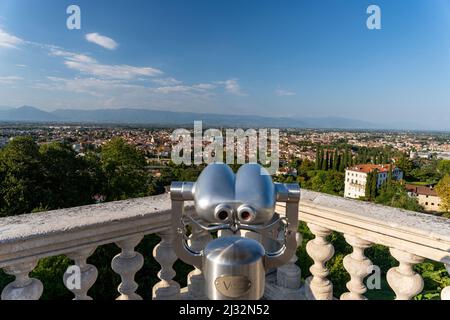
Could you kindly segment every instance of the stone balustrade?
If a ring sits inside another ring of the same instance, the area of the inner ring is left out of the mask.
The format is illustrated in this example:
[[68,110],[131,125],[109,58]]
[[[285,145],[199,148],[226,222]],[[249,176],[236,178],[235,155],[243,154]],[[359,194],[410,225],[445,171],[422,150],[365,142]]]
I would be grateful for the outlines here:
[[[307,243],[306,249],[309,256],[313,259],[314,263],[310,269],[312,276],[306,279],[304,291],[306,299],[332,299],[333,286],[328,278],[329,272],[325,264],[334,255],[334,249],[331,243],[327,241],[327,237],[333,231],[343,234],[346,241],[353,248],[353,252],[345,257],[343,263],[351,279],[346,286],[349,291],[341,295],[340,299],[364,300],[367,289],[364,284],[363,279],[373,271],[373,264],[364,254],[364,250],[376,243],[388,247],[391,255],[399,262],[399,266],[391,268],[387,273],[387,280],[395,295],[398,300],[410,299],[422,291],[424,283],[422,277],[414,271],[413,266],[427,259],[444,263],[449,271],[450,253],[450,219],[378,205],[371,203],[302,190],[299,214],[299,220],[305,222],[315,237]],[[450,287],[445,287],[441,293],[441,299],[450,299]],[[279,204],[276,211],[282,214],[286,211],[284,205]]]
[[[176,257],[172,249],[172,236],[170,232],[171,206],[169,195],[164,195],[9,217],[0,219],[0,268],[16,278],[2,289],[1,298],[6,300],[27,299],[33,300],[41,298],[43,287],[41,280],[29,277],[39,259],[63,254],[73,261],[73,266],[69,266],[62,280],[77,300],[91,299],[87,293],[98,277],[97,267],[86,262],[98,246],[115,243],[121,251],[111,260],[111,267],[121,278],[117,296],[117,300],[136,300],[141,298],[136,292],[138,285],[133,278],[143,265],[143,254],[134,250],[145,235],[158,234],[162,241],[153,249],[153,257],[162,266],[157,275],[160,281],[153,287],[153,299],[204,299],[202,270],[196,268],[188,275],[187,288],[181,288],[174,279],[175,273],[173,267]],[[387,272],[387,280],[398,299],[410,299],[423,290],[423,279],[414,270],[414,265],[426,259],[443,262],[450,273],[450,220],[430,215],[406,211],[368,203],[302,190],[299,219],[306,223],[315,238],[308,242],[306,252],[314,262],[310,269],[311,275],[304,283],[300,282],[301,271],[295,263],[297,258],[293,257],[287,264],[267,274],[265,298],[270,299],[333,299],[333,287],[326,264],[334,255],[334,248],[327,238],[333,231],[342,233],[353,251],[344,258],[343,265],[351,277],[347,285],[348,291],[338,298],[345,300],[349,299],[364,300],[367,289],[363,280],[371,271],[372,263],[363,252],[374,244],[380,244],[390,248],[390,253],[400,264]],[[192,226],[192,234],[189,239],[192,247],[201,250],[210,239],[210,235]],[[80,273],[78,287],[71,282],[71,276],[76,268]],[[442,289],[441,298],[450,301],[450,287]],[[280,214],[284,213],[285,207],[281,204],[276,207]],[[186,210],[193,212],[193,205],[188,203]],[[298,244],[302,239],[302,235],[298,234]]]

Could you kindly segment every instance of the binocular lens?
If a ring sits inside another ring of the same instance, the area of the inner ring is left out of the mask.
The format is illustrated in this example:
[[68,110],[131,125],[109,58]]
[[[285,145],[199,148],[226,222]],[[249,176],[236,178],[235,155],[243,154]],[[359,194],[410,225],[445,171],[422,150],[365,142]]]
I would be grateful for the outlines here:
[[247,221],[251,219],[251,213],[247,211],[242,211],[240,215],[241,215],[241,219],[245,221]]
[[226,211],[220,211],[217,215],[217,217],[221,220],[226,220],[228,217],[228,212]]

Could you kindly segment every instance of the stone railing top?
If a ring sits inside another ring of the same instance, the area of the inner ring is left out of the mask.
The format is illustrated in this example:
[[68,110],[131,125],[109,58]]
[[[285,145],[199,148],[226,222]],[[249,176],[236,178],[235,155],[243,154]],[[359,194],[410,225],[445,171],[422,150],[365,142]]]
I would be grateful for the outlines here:
[[81,249],[116,242],[131,236],[165,232],[170,225],[171,215],[171,204],[169,194],[112,202],[37,213],[27,214],[3,218],[0,219],[0,268],[13,263],[19,263],[27,260],[68,253]]
[[329,211],[333,211],[339,213],[345,212],[346,216],[351,216],[373,222],[380,225],[387,225],[391,227],[398,228],[431,237],[442,239],[450,242],[450,219],[430,214],[410,211],[386,206],[363,201],[324,194],[307,190],[301,190],[301,197],[300,212],[303,206],[308,206],[313,205],[325,208]]
[[[380,244],[413,253],[423,257],[450,264],[450,219],[428,214],[409,211],[352,199],[339,197],[301,189],[301,197],[299,211],[299,220],[318,225],[342,233],[359,237],[373,243]],[[285,209],[284,204],[278,204],[277,211],[283,213]]]
[[152,216],[156,222],[159,215],[165,221],[169,222],[170,218],[168,214],[170,212],[171,206],[168,193],[163,195],[97,204],[70,208],[8,217],[0,219],[0,245],[7,243],[41,237],[43,235],[47,236],[52,234],[69,232],[79,229],[92,228],[110,223],[118,223],[130,220]]

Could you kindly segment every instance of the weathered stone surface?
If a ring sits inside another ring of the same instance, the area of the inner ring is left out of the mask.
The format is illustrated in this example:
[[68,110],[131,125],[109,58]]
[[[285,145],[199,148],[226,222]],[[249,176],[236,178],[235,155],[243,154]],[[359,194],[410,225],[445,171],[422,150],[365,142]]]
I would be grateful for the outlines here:
[[346,216],[361,219],[366,219],[382,225],[405,230],[410,230],[417,234],[432,238],[450,241],[450,219],[428,214],[415,212],[381,205],[362,201],[335,196],[328,195],[303,189],[301,193],[300,210],[302,211],[302,205],[313,205],[327,208],[337,213],[344,212]]
[[59,232],[71,231],[77,229],[83,229],[87,227],[93,227],[107,223],[117,222],[150,215],[170,212],[171,205],[168,193],[163,195],[119,201],[105,203],[37,213],[14,216],[0,219],[0,245],[11,242],[34,238]]
[[[427,214],[414,212],[375,204],[367,202],[339,197],[306,190],[302,190],[299,213],[299,220],[321,226],[351,236],[357,237],[369,242],[396,248],[416,254],[425,258],[450,264],[450,219]],[[285,206],[280,203],[277,207],[277,212],[284,214]]]
[[[118,241],[134,235],[152,234],[166,230],[170,226],[171,214],[171,205],[168,193],[163,195],[71,208],[4,218],[0,219],[0,268],[20,261],[30,256],[39,258],[72,252],[74,248],[81,249],[95,245],[96,246]],[[192,204],[188,204],[187,210],[192,210]]]

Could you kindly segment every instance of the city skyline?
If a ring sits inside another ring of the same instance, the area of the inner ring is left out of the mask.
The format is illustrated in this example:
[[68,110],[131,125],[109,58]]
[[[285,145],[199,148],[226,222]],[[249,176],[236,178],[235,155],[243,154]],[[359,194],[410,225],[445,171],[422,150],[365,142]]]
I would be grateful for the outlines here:
[[[133,6],[120,3],[78,1],[74,3],[66,1],[33,3],[7,0],[0,3],[0,105],[10,107],[31,105],[47,111],[58,109],[142,108],[155,110],[290,117],[343,117],[379,123],[416,123],[431,129],[450,130],[450,91],[449,26],[450,5],[444,1],[411,1],[408,5],[383,1],[335,1],[331,3],[298,1],[282,3],[253,1],[208,2],[164,1],[138,2]],[[382,30],[370,30],[366,28],[367,8],[371,4],[379,5],[382,13]],[[81,30],[69,30],[66,26],[66,9],[72,3],[81,7]]]

